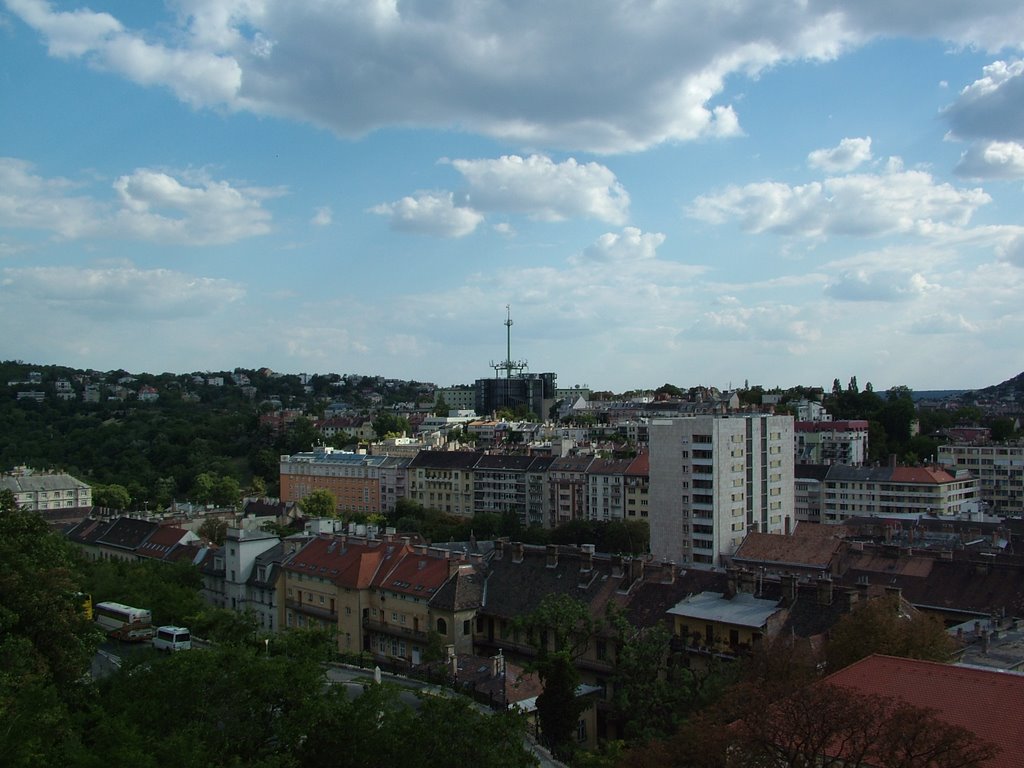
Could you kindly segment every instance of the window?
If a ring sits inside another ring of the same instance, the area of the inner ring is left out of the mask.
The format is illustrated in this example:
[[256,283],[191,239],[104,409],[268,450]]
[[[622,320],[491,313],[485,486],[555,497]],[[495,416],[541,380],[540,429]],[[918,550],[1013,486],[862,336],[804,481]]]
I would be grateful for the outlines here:
[[436,624],[436,630],[439,634],[447,636],[447,624],[444,618],[438,618]]
[[463,626],[462,633],[465,637],[471,634],[471,623],[468,619],[463,621]]

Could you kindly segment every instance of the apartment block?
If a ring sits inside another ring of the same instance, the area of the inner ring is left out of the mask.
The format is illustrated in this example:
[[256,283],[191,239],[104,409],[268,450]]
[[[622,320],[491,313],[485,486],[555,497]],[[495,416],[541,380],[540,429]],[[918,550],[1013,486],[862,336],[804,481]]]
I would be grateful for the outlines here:
[[709,567],[719,565],[722,556],[730,554],[740,545],[746,532],[788,533],[793,528],[794,505],[793,420],[791,416],[748,415],[702,416],[650,420],[650,506],[651,550],[655,557],[688,565]]
[[994,444],[952,443],[938,447],[938,462],[950,471],[965,470],[977,479],[979,497],[990,506],[990,513],[1002,516],[1019,516],[1024,514],[1024,443]]
[[280,499],[285,502],[298,502],[314,490],[327,490],[335,497],[338,512],[347,513],[376,514],[382,510],[381,493],[381,467],[386,463],[386,457],[338,451],[330,447],[317,447],[314,451],[280,456]]
[[965,471],[958,471],[955,475],[937,467],[909,467],[893,466],[873,468],[831,465],[822,483],[821,523],[839,523],[853,517],[905,514],[924,514],[936,516],[950,516],[959,514],[971,508],[978,495],[978,482]]
[[868,458],[868,437],[869,425],[867,420],[848,420],[846,421],[799,421],[795,423],[795,440],[796,462],[800,464],[843,464],[851,466],[862,466]]

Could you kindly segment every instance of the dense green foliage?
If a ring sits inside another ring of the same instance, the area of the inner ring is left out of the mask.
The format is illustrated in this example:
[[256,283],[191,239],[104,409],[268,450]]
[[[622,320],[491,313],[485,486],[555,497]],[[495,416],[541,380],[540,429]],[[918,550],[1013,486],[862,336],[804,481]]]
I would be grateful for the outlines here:
[[[310,630],[288,631],[263,644],[249,616],[204,608],[197,598],[198,576],[190,566],[153,563],[78,563],[71,547],[36,514],[16,508],[11,492],[0,493],[0,675],[0,751],[5,765],[95,767],[112,765],[281,768],[408,765],[415,768],[454,763],[499,768],[525,768],[536,763],[523,744],[525,721],[513,712],[486,714],[461,698],[426,697],[416,709],[399,700],[397,690],[387,685],[371,686],[359,696],[349,696],[346,686],[326,687],[323,665],[332,643],[330,636]],[[151,651],[126,656],[121,669],[94,683],[86,673],[101,636],[82,612],[82,593],[88,589],[98,597],[153,607],[156,622],[190,619],[216,642],[211,648],[163,656]]]

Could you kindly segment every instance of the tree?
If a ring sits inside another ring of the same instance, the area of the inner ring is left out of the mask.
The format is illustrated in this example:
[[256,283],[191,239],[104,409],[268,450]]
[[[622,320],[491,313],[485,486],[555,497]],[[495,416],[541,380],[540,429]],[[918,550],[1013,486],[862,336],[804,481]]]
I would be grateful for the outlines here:
[[954,649],[954,641],[946,632],[940,620],[912,609],[907,613],[898,596],[888,595],[884,597],[859,602],[851,612],[843,616],[830,633],[826,648],[829,669],[834,671],[872,654],[881,654],[944,662],[948,661]]
[[222,546],[226,540],[227,528],[227,522],[220,518],[216,517],[208,517],[203,521],[198,530],[199,536],[218,546]]
[[92,495],[94,505],[98,507],[117,510],[126,510],[130,509],[131,499],[129,492],[124,486],[117,484],[106,485],[98,484],[93,486]]
[[323,489],[317,489],[312,491],[299,501],[300,508],[305,516],[313,518],[334,518],[338,517],[337,503],[334,496],[330,491]]
[[82,611],[82,588],[74,554],[66,541],[52,530],[38,513],[20,508],[10,490],[0,491],[0,615],[0,751],[7,765],[47,766],[64,764],[77,738],[71,708],[88,692],[82,681],[101,636]]
[[444,397],[439,395],[433,411],[433,415],[440,417],[448,417],[450,410],[450,408]]
[[385,411],[380,411],[372,422],[372,427],[379,440],[389,436],[395,436],[403,434],[409,434],[411,431],[411,425],[407,419],[396,414]]
[[531,665],[541,679],[543,690],[536,703],[541,730],[553,753],[562,758],[572,753],[579,715],[589,706],[589,702],[576,694],[581,679],[574,662],[587,648],[599,625],[591,616],[587,605],[565,594],[547,594],[540,604],[524,621],[531,642],[538,650],[537,660]]

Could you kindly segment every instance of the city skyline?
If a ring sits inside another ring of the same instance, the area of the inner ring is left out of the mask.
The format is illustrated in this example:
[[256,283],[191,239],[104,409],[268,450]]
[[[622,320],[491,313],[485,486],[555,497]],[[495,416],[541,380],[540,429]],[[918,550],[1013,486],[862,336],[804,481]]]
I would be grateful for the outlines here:
[[558,384],[616,391],[677,385],[831,386],[832,378],[919,389],[975,389],[1018,375],[1024,292],[1024,9],[1004,1],[949,7],[910,3],[850,7],[761,4],[326,3],[301,9],[273,0],[178,1],[152,5],[4,0],[0,7],[0,358],[84,368],[156,372],[268,367],[286,373],[358,373],[455,385],[488,376],[488,362],[505,356],[506,305],[511,305],[513,358],[558,375]]

